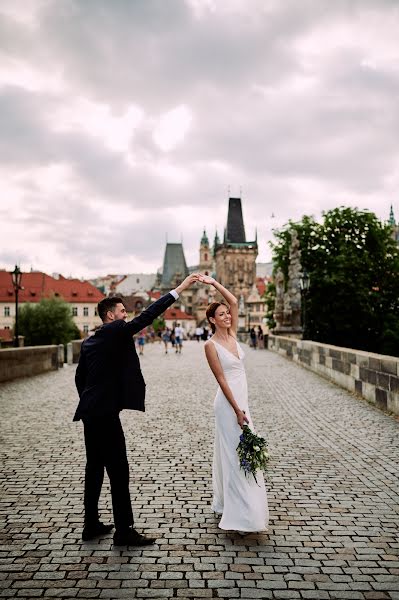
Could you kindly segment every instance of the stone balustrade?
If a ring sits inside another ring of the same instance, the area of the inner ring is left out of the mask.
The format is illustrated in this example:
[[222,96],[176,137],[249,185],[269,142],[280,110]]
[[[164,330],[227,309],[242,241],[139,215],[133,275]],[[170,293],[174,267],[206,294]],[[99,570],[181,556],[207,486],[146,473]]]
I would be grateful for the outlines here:
[[57,369],[63,366],[63,346],[52,345],[46,346],[34,346],[28,347],[0,349],[0,382],[11,380],[17,378],[30,376]]
[[80,354],[81,347],[83,340],[75,340],[71,342],[72,348],[72,361],[74,364],[78,363]]
[[399,358],[329,345],[311,341],[273,335],[269,334],[268,348],[329,379],[342,387],[363,397],[380,408],[399,415]]

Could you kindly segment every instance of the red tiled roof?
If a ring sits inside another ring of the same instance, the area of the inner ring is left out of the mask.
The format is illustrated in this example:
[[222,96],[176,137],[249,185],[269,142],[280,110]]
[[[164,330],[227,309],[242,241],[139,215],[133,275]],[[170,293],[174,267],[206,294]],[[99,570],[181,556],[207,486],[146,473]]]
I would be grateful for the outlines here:
[[194,317],[177,308],[169,308],[165,311],[163,315],[165,320],[194,320]]
[[272,277],[267,277],[263,278],[261,277],[257,277],[256,280],[256,285],[258,292],[262,297],[267,287],[267,284],[273,280]]
[[0,340],[2,340],[4,342],[9,342],[13,340],[13,330],[11,329],[0,329]]
[[[29,272],[22,274],[21,284],[23,288],[19,293],[19,302],[38,302],[44,297],[50,297],[54,295],[63,299],[69,303],[98,303],[105,295],[89,282],[76,279],[68,279],[61,276],[56,279],[42,272]],[[0,302],[10,302],[14,301],[14,291],[11,273],[6,271],[0,271]]]
[[266,288],[266,284],[264,279],[262,278],[257,278],[256,281],[256,285],[258,292],[260,296],[263,296],[264,293]]
[[150,297],[151,301],[158,300],[161,296],[162,295],[160,291],[151,291],[147,292]]

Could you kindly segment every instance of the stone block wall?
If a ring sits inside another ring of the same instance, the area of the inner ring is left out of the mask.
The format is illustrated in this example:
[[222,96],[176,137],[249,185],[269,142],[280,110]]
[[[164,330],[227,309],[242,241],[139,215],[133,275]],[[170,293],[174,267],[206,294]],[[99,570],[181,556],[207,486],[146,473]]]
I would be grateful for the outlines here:
[[275,351],[313,371],[333,381],[342,387],[361,396],[381,408],[399,415],[399,358],[381,355],[304,340],[300,340],[281,336],[269,335],[269,349]]
[[80,354],[81,347],[83,340],[74,340],[71,342],[72,346],[72,360],[74,364],[78,363]]
[[38,346],[4,349],[0,349],[0,382],[2,382],[21,377],[31,376],[48,371],[56,370],[60,367],[59,354],[59,347],[56,345]]

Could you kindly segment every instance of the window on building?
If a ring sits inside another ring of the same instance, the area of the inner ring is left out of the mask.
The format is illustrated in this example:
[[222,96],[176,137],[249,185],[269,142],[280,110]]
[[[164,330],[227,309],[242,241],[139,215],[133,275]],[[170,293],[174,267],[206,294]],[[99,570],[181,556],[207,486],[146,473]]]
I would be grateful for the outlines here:
[[89,309],[88,307],[84,307],[83,310],[83,316],[85,317],[89,316]]
[[140,279],[138,278],[136,278],[136,283],[139,284],[140,283]]
[[5,317],[9,317],[10,315],[10,308],[9,306],[5,306],[4,309],[4,315]]
[[98,310],[96,306],[94,310],[94,315],[97,316],[98,316]]
[[78,316],[78,308],[76,307],[72,307],[72,316],[74,317]]
[[208,259],[208,255],[206,252],[204,255],[204,260],[207,261]]
[[88,333],[89,329],[89,326],[88,325],[84,325],[83,327],[83,331],[84,333]]

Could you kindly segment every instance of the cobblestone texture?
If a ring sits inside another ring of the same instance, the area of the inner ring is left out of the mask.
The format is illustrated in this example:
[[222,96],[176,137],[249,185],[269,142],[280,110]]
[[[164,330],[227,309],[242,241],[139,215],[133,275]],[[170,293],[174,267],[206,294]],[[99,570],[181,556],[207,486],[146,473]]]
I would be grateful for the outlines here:
[[[84,457],[82,426],[71,421],[76,404],[73,367],[0,386],[3,470],[0,484],[2,529],[0,553],[0,598],[181,598],[217,598],[399,600],[398,479],[398,421],[279,356],[269,352],[246,349],[251,409],[258,432],[267,435],[272,459],[267,477],[271,519],[269,533],[245,536],[220,531],[210,507],[213,424],[213,398],[217,387],[204,361],[203,343],[187,342],[181,355],[164,355],[160,345],[146,346],[142,364],[147,383],[147,413],[123,412],[131,471],[131,488],[137,528],[157,535],[157,544],[150,549],[113,550],[110,536],[88,543],[81,542]],[[102,497],[102,512],[105,522],[111,519],[109,488],[106,484]]]

